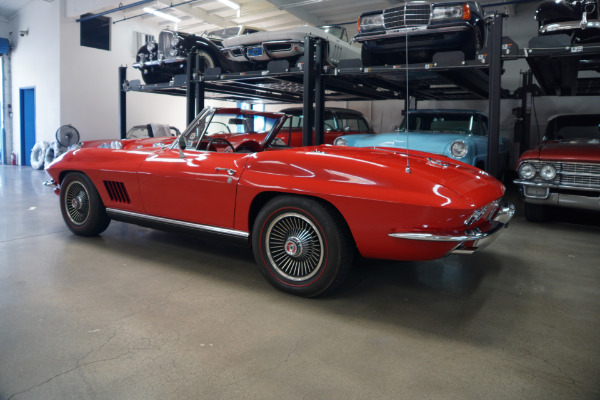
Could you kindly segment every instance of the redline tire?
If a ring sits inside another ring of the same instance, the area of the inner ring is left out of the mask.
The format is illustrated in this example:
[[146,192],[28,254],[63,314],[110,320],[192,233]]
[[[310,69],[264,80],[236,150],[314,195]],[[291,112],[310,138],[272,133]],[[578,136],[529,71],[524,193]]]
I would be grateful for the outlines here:
[[322,295],[333,290],[340,285],[349,273],[353,259],[353,242],[343,219],[331,206],[313,199],[299,196],[282,195],[271,200],[258,213],[253,229],[252,245],[256,261],[262,274],[277,289],[304,297],[312,297]]
[[96,236],[104,231],[110,223],[110,219],[106,213],[106,210],[96,189],[88,177],[81,173],[74,172],[67,174],[61,183],[60,198],[61,212],[68,228],[74,233],[81,236]]

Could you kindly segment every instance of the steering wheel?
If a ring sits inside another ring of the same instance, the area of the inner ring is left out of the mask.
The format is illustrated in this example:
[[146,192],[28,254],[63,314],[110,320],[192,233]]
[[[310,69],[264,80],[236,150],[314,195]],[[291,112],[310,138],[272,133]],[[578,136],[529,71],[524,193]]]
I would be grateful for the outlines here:
[[[217,142],[221,142],[231,148],[231,152],[234,152],[235,150],[232,144],[227,140],[223,138],[217,137],[215,138],[211,138],[208,142],[206,148],[207,151],[211,151],[210,148],[213,143]],[[217,151],[216,146],[214,150],[215,151]]]
[[[228,125],[222,122],[218,121],[212,121],[210,125],[210,127],[211,127],[218,124],[218,125],[222,125],[224,128],[220,130],[219,134],[220,133],[231,133],[231,131]],[[217,129],[219,129],[218,127]]]

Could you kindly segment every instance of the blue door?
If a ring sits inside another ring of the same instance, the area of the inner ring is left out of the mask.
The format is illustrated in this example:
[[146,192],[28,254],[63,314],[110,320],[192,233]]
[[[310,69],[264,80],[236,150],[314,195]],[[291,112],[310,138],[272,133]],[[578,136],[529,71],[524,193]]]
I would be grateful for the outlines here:
[[21,136],[21,165],[31,165],[30,161],[31,151],[35,143],[36,138],[35,125],[35,89],[31,88],[20,89],[20,104],[21,116],[20,120]]

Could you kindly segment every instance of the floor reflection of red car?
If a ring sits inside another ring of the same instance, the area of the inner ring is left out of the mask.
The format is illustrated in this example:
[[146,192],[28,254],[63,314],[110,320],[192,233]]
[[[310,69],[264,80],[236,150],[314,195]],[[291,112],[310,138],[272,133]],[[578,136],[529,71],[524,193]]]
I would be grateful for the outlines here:
[[[394,260],[430,260],[450,254],[468,254],[484,247],[494,240],[514,214],[514,206],[502,201],[505,189],[501,183],[483,171],[445,157],[419,152],[399,152],[388,149],[353,148],[328,145],[288,148],[276,137],[287,118],[286,114],[249,112],[205,108],[171,146],[160,148],[147,147],[139,149],[84,148],[64,154],[46,169],[56,188],[63,217],[68,228],[77,235],[92,236],[102,233],[112,220],[234,241],[251,247],[262,274],[275,288],[301,296],[317,296],[333,290],[348,276],[355,255]],[[261,147],[251,154],[231,151],[242,149],[243,141],[234,145],[229,139],[214,137],[217,124],[235,142],[233,128],[258,137],[252,141]]]

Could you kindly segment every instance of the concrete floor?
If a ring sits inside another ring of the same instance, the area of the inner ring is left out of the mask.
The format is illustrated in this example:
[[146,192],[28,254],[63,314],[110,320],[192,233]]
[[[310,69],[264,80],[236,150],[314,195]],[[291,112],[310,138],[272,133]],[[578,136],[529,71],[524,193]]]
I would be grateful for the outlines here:
[[47,399],[545,399],[600,399],[600,221],[595,214],[571,214],[541,225],[526,222],[521,214],[491,247],[473,256],[451,256],[437,261],[416,263],[360,260],[344,288],[323,299],[302,299],[276,291],[260,276],[250,251],[116,222],[99,238],[81,238],[70,233],[61,219],[57,196],[42,184],[46,173],[26,167],[0,166],[0,400]]

